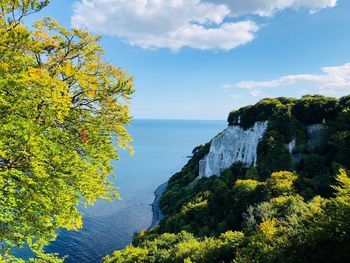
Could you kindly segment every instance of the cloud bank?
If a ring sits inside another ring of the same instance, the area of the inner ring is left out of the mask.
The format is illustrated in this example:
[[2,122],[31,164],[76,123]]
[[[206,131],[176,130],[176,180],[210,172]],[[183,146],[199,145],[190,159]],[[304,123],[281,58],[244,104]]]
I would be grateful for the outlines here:
[[275,12],[288,8],[306,8],[313,12],[336,5],[337,0],[215,0],[107,0],[79,0],[74,5],[74,12],[72,18],[72,25],[99,34],[116,36],[132,44],[146,49],[169,48],[175,51],[185,47],[190,47],[203,50],[229,50],[248,43],[255,39],[255,34],[259,29],[259,25],[253,21],[245,18],[234,22],[229,22],[230,18],[248,14],[263,16],[272,16]]
[[[310,13],[314,13],[322,9],[336,6],[337,0],[217,0],[216,3],[223,4],[227,6],[230,10],[230,16],[238,16],[242,15],[249,14],[257,15],[265,17],[271,16],[277,12],[287,8],[291,8],[298,9],[302,8],[309,9]],[[213,2],[212,0],[207,2]]]
[[335,95],[338,93],[350,92],[350,63],[339,66],[323,67],[320,74],[299,74],[282,76],[276,79],[268,81],[244,81],[237,83],[233,86],[238,88],[245,89],[274,88],[285,88],[291,86],[296,86],[308,88],[317,88],[320,93],[328,95]]

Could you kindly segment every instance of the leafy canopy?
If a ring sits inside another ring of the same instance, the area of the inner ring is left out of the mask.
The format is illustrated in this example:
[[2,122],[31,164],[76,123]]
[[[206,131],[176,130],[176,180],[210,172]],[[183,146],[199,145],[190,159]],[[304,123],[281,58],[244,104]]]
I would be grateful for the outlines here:
[[111,160],[119,157],[112,143],[115,139],[120,147],[129,147],[130,138],[124,126],[130,122],[129,109],[130,96],[133,91],[133,80],[122,70],[104,62],[103,51],[99,45],[99,38],[77,29],[68,30],[62,27],[55,21],[49,18],[36,22],[32,32],[22,23],[22,18],[41,9],[48,4],[48,1],[30,0],[2,0],[0,4],[0,188],[0,238],[2,245],[0,256],[4,260],[15,260],[9,253],[11,247],[22,247],[26,242],[44,263],[56,260],[54,255],[45,255],[42,248],[56,238],[56,230],[60,228],[75,230],[82,226],[82,217],[76,207],[78,203],[93,204],[96,199],[110,200],[118,196],[115,187],[107,180],[112,171]]
[[[192,157],[181,171],[172,176],[160,203],[164,217],[158,226],[150,230],[145,230],[135,235],[132,246],[104,258],[104,262],[234,262],[238,263],[255,262],[304,262],[350,262],[350,179],[348,175],[350,167],[350,95],[337,99],[316,95],[312,96],[308,95],[300,99],[286,98],[278,98],[264,99],[252,106],[248,106],[229,113],[229,125],[239,125],[243,128],[248,129],[257,121],[268,121],[268,127],[257,148],[257,161],[255,167],[246,167],[240,163],[235,163],[219,175],[197,180],[200,160],[209,153],[210,143],[195,148]],[[323,124],[319,133],[310,133],[308,128],[309,124]],[[316,137],[319,142],[312,142]],[[292,148],[290,142],[295,142]],[[222,236],[226,236],[224,243]]]

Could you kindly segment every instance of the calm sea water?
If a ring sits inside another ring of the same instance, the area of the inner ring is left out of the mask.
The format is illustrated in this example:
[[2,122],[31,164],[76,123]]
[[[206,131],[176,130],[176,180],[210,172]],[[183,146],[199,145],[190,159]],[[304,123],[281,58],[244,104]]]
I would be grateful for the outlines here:
[[77,232],[60,231],[58,239],[46,250],[50,252],[56,252],[62,256],[67,255],[66,263],[91,263],[100,262],[103,257],[117,249],[121,249],[130,243],[134,233],[149,226],[152,220],[152,211],[151,204],[154,198],[154,191],[159,185],[168,180],[171,175],[180,170],[187,161],[192,149],[196,146],[207,142],[227,125],[225,121],[199,121],[177,120],[135,120],[130,126],[129,131],[134,138],[133,146],[136,154],[132,157],[126,152],[120,152],[120,160],[114,162],[116,177],[112,179],[119,189],[122,199],[113,202],[99,201],[93,206],[81,210],[84,215],[83,221],[85,226]]

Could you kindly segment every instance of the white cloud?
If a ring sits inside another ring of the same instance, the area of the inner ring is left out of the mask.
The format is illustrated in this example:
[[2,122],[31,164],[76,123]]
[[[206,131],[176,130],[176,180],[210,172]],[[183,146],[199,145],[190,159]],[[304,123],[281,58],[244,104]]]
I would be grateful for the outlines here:
[[258,97],[262,92],[259,90],[255,90],[249,93],[250,95],[250,96],[254,97]]
[[[296,9],[303,8],[309,9],[312,14],[324,8],[332,7],[336,7],[337,0],[216,0],[215,3],[225,4],[230,10],[231,16],[237,16],[247,14],[252,14],[262,16],[272,16],[276,12],[288,8],[292,8]],[[205,0],[209,2],[214,2],[214,0]]]
[[203,50],[215,49],[220,50],[229,50],[248,43],[254,39],[259,27],[257,23],[251,20],[243,20],[229,23],[230,17],[248,14],[263,16],[272,16],[276,11],[291,7],[296,8],[303,7],[308,8],[311,12],[315,12],[323,8],[336,6],[337,0],[217,0],[91,0],[79,0],[74,5],[74,12],[72,18],[73,26],[86,29],[95,33],[100,34],[117,36],[131,44],[147,49],[167,48],[178,50],[186,46]]
[[211,49],[215,49],[230,50],[240,45],[248,43],[254,39],[254,33],[258,30],[258,26],[255,22],[247,20],[233,23],[223,21],[231,11],[223,4],[204,3],[199,0],[136,0],[132,1],[128,0],[83,0],[74,4],[74,13],[72,19],[73,25],[99,34],[114,35],[124,39],[132,45],[136,45],[146,49],[165,48],[169,48],[173,50],[177,50],[186,46],[204,50]]
[[205,26],[192,24],[182,27],[175,31],[167,33],[164,35],[154,35],[146,36],[143,38],[136,37],[135,39],[129,39],[129,43],[135,45],[145,48],[169,48],[173,50],[178,50],[186,46],[203,50],[215,49],[230,50],[240,45],[248,43],[254,39],[254,32],[258,31],[258,27],[254,22],[248,21],[241,21],[243,22],[231,23],[225,23],[216,28],[206,28]]
[[235,84],[234,86],[238,88],[246,89],[267,88],[281,88],[291,86],[297,86],[303,88],[307,87],[312,88],[317,88],[320,93],[325,94],[331,95],[335,95],[339,92],[343,93],[346,92],[350,92],[350,63],[348,63],[340,66],[326,67],[321,68],[322,74],[302,74],[288,75],[280,77],[280,78],[268,81],[243,81]]

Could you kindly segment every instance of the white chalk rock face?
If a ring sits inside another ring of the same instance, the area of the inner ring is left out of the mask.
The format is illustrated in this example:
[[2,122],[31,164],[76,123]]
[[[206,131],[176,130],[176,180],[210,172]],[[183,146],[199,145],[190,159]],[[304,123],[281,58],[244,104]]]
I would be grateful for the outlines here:
[[215,175],[220,175],[222,171],[229,167],[234,163],[241,162],[248,167],[255,164],[257,159],[257,147],[267,128],[269,122],[265,121],[266,122],[257,122],[249,129],[245,130],[239,126],[229,126],[212,140],[209,153],[199,162],[199,175],[197,179],[204,177],[209,177]]
[[323,124],[313,124],[315,125],[310,125],[307,127],[308,133],[308,140],[307,144],[308,150],[312,151],[322,146],[326,142],[328,131],[328,126],[327,126]]
[[296,146],[296,138],[293,138],[293,139],[287,146],[289,153],[292,154],[294,149]]

